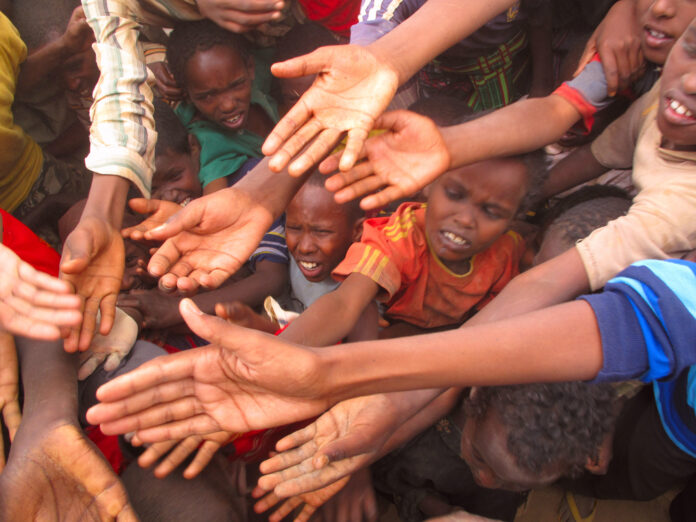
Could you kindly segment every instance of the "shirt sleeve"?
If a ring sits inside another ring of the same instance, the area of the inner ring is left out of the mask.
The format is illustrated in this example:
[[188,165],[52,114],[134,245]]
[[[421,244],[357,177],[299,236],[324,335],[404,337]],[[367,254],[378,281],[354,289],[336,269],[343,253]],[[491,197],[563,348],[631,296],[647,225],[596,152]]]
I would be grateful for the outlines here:
[[263,237],[259,245],[250,258],[250,267],[252,271],[255,271],[257,263],[262,260],[267,260],[278,263],[287,264],[289,261],[288,251],[285,238],[284,215],[277,219]]
[[593,308],[600,332],[603,354],[603,366],[596,378],[595,382],[618,381],[639,378],[646,382],[676,378],[683,370],[696,363],[696,350],[693,343],[696,338],[696,263],[678,260],[661,261],[650,260],[637,262],[609,282],[602,293],[580,297]]
[[375,41],[392,30],[397,26],[411,14],[411,4],[415,4],[415,10],[423,3],[406,0],[363,0],[358,18],[358,22],[350,28],[350,44],[367,45]]
[[97,173],[124,177],[134,183],[143,194],[149,198],[154,161],[154,148],[156,137],[153,117],[152,92],[147,83],[148,75],[142,45],[139,41],[139,26],[125,1],[119,0],[82,0],[87,21],[95,33],[96,42],[93,46],[101,74],[94,91],[94,102],[90,111],[92,122],[90,130],[90,152],[85,161],[87,168]]

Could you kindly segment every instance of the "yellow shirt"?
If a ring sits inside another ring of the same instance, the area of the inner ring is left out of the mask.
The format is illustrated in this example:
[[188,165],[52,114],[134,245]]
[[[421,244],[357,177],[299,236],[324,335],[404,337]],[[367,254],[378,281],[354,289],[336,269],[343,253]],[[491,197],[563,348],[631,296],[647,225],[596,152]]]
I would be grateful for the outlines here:
[[26,47],[20,38],[17,30],[5,15],[0,12],[0,207],[9,212],[13,211],[27,196],[32,186],[38,177],[43,165],[43,155],[39,146],[18,126],[14,123],[12,108],[20,64],[26,57]]

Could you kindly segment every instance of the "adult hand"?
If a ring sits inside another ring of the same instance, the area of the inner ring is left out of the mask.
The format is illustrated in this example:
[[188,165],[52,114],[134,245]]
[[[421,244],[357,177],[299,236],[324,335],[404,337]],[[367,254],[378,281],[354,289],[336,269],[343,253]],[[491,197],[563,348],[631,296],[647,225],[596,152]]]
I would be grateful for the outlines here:
[[90,216],[83,216],[79,223],[65,241],[60,268],[61,278],[72,284],[78,295],[84,299],[82,324],[72,328],[64,343],[67,352],[84,351],[89,347],[96,329],[97,311],[101,311],[101,319],[99,331],[102,335],[108,334],[113,324],[115,312],[115,305],[123,277],[125,255],[123,241],[119,232],[104,220]]
[[[157,478],[164,478],[177,468],[187,457],[195,451],[196,455],[183,472],[183,476],[187,479],[193,479],[205,468],[219,449],[234,435],[225,431],[220,431],[203,436],[195,435],[187,437],[182,440],[165,441],[152,444],[138,457],[138,465],[147,469],[164,456],[153,472]],[[136,447],[143,443],[136,435],[131,442]]]
[[[292,497],[284,501],[268,518],[269,522],[279,522],[298,507],[303,506],[300,513],[294,518],[294,522],[307,522],[316,511],[344,487],[350,478],[346,477],[320,489]],[[264,495],[254,506],[255,512],[260,513],[264,512],[278,504],[282,499],[273,492],[267,492],[258,486],[252,493],[253,498],[258,498]]]
[[82,316],[80,311],[81,299],[72,292],[70,284],[37,270],[22,260],[10,249],[0,243],[0,264],[3,268],[3,274],[0,280],[0,330],[37,339],[47,340],[58,339],[61,334],[61,328],[79,326]]
[[641,49],[640,35],[636,32],[635,0],[623,0],[614,4],[588,41],[579,62],[575,75],[579,74],[597,52],[599,53],[607,82],[608,95],[613,96],[620,90],[628,88],[633,81],[644,72],[645,62]]
[[123,310],[117,307],[113,326],[108,335],[95,334],[88,350],[80,353],[79,362],[78,379],[83,380],[90,376],[103,361],[104,363],[104,371],[110,371],[115,370],[130,351],[137,340],[139,328],[135,320]]
[[388,106],[398,87],[398,74],[390,65],[381,60],[365,47],[354,45],[340,45],[320,48],[310,54],[274,64],[271,70],[276,77],[287,78],[316,74],[314,83],[269,134],[262,148],[264,155],[274,155],[269,164],[270,168],[277,172],[284,168],[292,158],[314,139],[313,143],[290,165],[288,170],[291,175],[301,175],[330,151],[347,131],[347,142],[340,161],[340,170],[348,170],[353,166],[369,132],[375,125],[375,121]]
[[182,322],[181,316],[179,312],[179,308],[180,296],[166,294],[155,288],[150,290],[133,290],[126,294],[120,294],[118,300],[118,305],[139,310],[142,316],[142,320],[141,325],[143,329],[150,329],[157,330],[167,328]]
[[320,512],[324,520],[334,522],[358,522],[362,521],[371,522],[377,521],[379,513],[374,489],[372,483],[369,469],[362,469],[351,475],[349,483],[322,507]]
[[168,100],[174,101],[178,101],[182,99],[184,95],[183,90],[179,87],[165,62],[156,62],[148,64],[148,67],[152,72],[154,76],[157,88],[162,97]]
[[129,503],[126,491],[108,464],[79,428],[72,424],[58,423],[51,425],[22,424],[11,447],[7,468],[0,475],[0,517],[4,520],[52,520],[71,521],[102,520],[137,521],[137,516]]
[[216,431],[243,432],[286,424],[312,417],[324,411],[329,406],[328,399],[313,399],[321,394],[323,384],[318,355],[311,349],[304,349],[263,333],[242,328],[219,318],[203,314],[190,299],[184,299],[180,307],[181,315],[193,332],[210,341],[211,345],[155,359],[104,385],[97,391],[97,397],[102,403],[91,408],[86,415],[91,424],[100,424],[104,434],[136,432],[142,442],[156,442],[212,433]]
[[[22,417],[18,399],[19,395],[18,387],[19,383],[17,355],[13,336],[5,332],[0,332],[0,409],[2,412],[2,419],[8,431],[9,435],[10,441],[14,440],[16,432],[19,427]],[[0,473],[5,465],[5,457],[4,444],[0,436]]]
[[[442,135],[432,120],[408,111],[401,110],[386,113],[375,122],[376,128],[387,130],[366,140],[360,157],[366,159],[347,172],[340,172],[326,180],[326,188],[336,193],[335,198],[337,202],[343,203],[370,193],[361,202],[361,207],[365,210],[375,209],[420,190],[450,168],[451,157]],[[326,174],[335,171],[338,166],[338,154],[334,154],[321,163],[320,170]],[[381,188],[375,195],[371,193]]]
[[230,31],[239,33],[248,31],[264,23],[280,18],[282,15],[281,11],[285,2],[277,0],[198,0],[197,4],[200,12],[203,16],[212,20],[218,25]]
[[154,199],[136,198],[129,200],[129,205],[132,210],[140,214],[149,214],[149,216],[135,226],[123,228],[121,232],[123,237],[138,241],[145,239],[145,233],[163,224],[169,219],[184,208],[178,204],[170,201]]
[[60,37],[62,45],[64,46],[68,58],[75,54],[86,50],[94,40],[94,34],[86,21],[86,17],[82,7],[78,6],[73,11],[67,25],[65,32]]
[[231,187],[197,199],[188,205],[161,226],[143,233],[146,240],[167,240],[153,255],[148,266],[150,273],[156,277],[161,277],[160,287],[166,290],[178,289],[183,292],[192,292],[200,285],[210,288],[217,287],[245,264],[273,222],[273,216],[261,203],[242,190]]
[[277,443],[276,448],[280,453],[262,463],[260,469],[263,474],[258,483],[261,488],[268,491],[273,490],[280,497],[288,497],[321,488],[357,471],[373,462],[396,427],[392,407],[387,396],[378,394],[341,401],[308,426],[282,439]]

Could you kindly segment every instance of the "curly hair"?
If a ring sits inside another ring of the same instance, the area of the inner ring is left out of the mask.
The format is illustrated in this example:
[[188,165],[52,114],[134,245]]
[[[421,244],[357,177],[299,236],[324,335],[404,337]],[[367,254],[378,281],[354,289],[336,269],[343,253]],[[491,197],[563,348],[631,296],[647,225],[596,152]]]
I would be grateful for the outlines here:
[[204,20],[193,22],[184,22],[176,25],[170,36],[167,47],[166,56],[169,68],[175,80],[180,87],[185,87],[185,72],[186,64],[196,52],[208,50],[216,46],[226,46],[238,52],[246,64],[250,61],[251,55],[249,45],[242,36],[225,30],[209,20]]
[[499,419],[508,430],[507,446],[520,468],[535,474],[559,463],[566,464],[564,474],[573,477],[579,475],[583,470],[588,458],[596,459],[603,439],[614,424],[616,412],[616,398],[612,387],[606,384],[594,385],[578,382],[522,385],[481,388],[464,403],[467,415],[477,418],[483,418],[491,407],[495,407]]

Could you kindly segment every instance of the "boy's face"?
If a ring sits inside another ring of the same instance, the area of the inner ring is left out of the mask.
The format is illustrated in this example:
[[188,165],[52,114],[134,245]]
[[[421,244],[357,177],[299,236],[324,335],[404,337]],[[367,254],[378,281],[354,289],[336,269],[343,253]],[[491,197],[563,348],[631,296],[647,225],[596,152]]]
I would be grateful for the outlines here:
[[696,145],[696,19],[688,27],[672,50],[663,70],[661,81],[659,106],[657,116],[657,123],[664,140],[663,146],[684,149],[693,149]]
[[156,280],[149,275],[146,268],[149,260],[149,246],[143,243],[128,239],[124,240],[125,254],[125,263],[121,286],[121,291],[127,291],[135,289],[143,289],[150,288],[156,285]]
[[503,489],[511,491],[524,491],[553,483],[562,476],[562,465],[552,466],[540,473],[536,474],[520,468],[507,446],[509,431],[499,418],[494,406],[491,406],[483,418],[467,418],[463,428],[460,448],[461,456],[467,463],[477,484],[483,487],[493,489]]
[[91,96],[92,92],[100,77],[100,73],[94,52],[90,46],[89,48],[74,55],[65,61],[61,69],[60,76],[61,81],[66,89],[84,96]]
[[286,212],[286,240],[289,251],[297,263],[305,278],[312,282],[320,282],[330,276],[331,272],[343,259],[350,245],[360,239],[360,220],[351,224],[346,208],[336,204],[331,193],[321,187],[306,184],[288,205]]
[[152,184],[152,198],[171,201],[181,204],[201,196],[202,190],[201,184],[198,178],[198,157],[196,153],[187,154],[168,148],[164,153],[155,155],[155,171]]
[[696,16],[696,1],[692,0],[638,0],[636,4],[636,10],[641,38],[641,46],[645,59],[656,64],[664,64],[671,49],[676,41],[682,34],[691,20]]
[[493,159],[458,168],[445,173],[431,188],[428,199],[425,227],[427,237],[432,250],[447,267],[456,273],[463,273],[468,270],[470,257],[485,250],[504,233],[515,214],[526,192],[528,177],[526,168],[520,160],[504,159]]
[[203,117],[225,128],[236,130],[244,128],[247,124],[251,95],[251,87],[254,76],[253,59],[246,63],[240,54],[228,46],[218,45],[206,50],[196,52],[188,61],[185,68],[186,90],[192,102]]
[[284,78],[280,79],[280,84],[282,99],[282,109],[283,113],[287,113],[297,102],[303,94],[307,91],[314,81],[316,75],[308,75],[295,78]]

